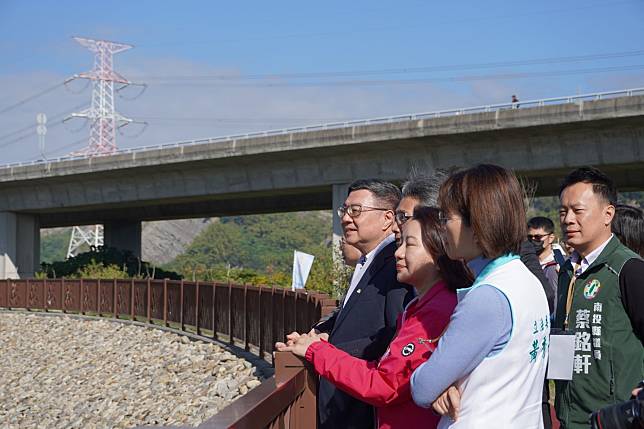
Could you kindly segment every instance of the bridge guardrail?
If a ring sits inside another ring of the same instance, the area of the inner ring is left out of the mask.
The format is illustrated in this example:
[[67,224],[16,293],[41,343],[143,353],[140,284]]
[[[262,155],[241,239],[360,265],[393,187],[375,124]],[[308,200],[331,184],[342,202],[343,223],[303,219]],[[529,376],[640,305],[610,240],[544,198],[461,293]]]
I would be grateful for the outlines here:
[[208,138],[180,141],[118,150],[109,154],[74,156],[66,156],[45,160],[40,159],[31,161],[11,163],[0,165],[0,169],[44,164],[72,160],[78,160],[124,154],[134,153],[171,148],[180,148],[202,144],[241,140],[250,138],[275,136],[290,133],[343,128],[354,126],[390,123],[407,120],[426,119],[454,116],[472,113],[484,113],[510,109],[530,107],[541,107],[549,105],[599,100],[624,96],[629,97],[637,95],[644,95],[644,88],[632,88],[632,89],[573,95],[560,97],[495,104],[444,110],[366,119],[361,119],[306,126],[263,131]]

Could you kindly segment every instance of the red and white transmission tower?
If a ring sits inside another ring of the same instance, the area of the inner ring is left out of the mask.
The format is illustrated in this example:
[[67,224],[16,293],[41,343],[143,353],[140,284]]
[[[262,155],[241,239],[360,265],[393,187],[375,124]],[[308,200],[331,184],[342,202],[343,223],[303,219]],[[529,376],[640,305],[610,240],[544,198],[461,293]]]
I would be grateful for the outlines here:
[[[74,37],[76,41],[94,53],[94,67],[91,71],[78,74],[66,80],[65,83],[79,78],[91,80],[93,85],[91,106],[83,111],[71,114],[65,121],[72,118],[85,118],[91,121],[89,143],[87,147],[71,154],[88,156],[107,155],[113,153],[117,150],[116,139],[116,130],[134,121],[119,114],[115,109],[114,97],[115,91],[114,84],[122,85],[117,91],[133,83],[113,70],[113,55],[134,47],[131,45],[102,40]],[[67,253],[67,257],[75,256],[79,249],[85,244],[98,247],[103,245],[103,225],[93,225],[91,226],[77,226],[73,227]]]
[[94,53],[94,67],[91,71],[78,74],[68,79],[65,83],[78,78],[91,80],[93,85],[91,106],[82,112],[74,113],[66,119],[77,118],[85,118],[91,120],[90,129],[89,145],[84,149],[73,154],[80,155],[100,155],[113,153],[117,150],[116,141],[116,129],[134,121],[121,115],[115,111],[114,96],[114,84],[118,83],[126,86],[132,83],[113,69],[113,55],[132,48],[131,45],[102,40],[97,40],[78,37],[73,37],[77,42]]

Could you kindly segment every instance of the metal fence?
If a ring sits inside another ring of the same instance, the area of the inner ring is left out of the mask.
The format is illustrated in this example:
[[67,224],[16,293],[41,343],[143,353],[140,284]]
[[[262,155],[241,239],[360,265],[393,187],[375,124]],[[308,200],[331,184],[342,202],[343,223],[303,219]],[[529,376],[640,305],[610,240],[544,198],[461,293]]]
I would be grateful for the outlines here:
[[118,279],[112,280],[82,279],[8,279],[0,281],[0,308],[51,311],[94,315],[117,319],[127,319],[159,326],[170,327],[236,345],[272,363],[273,343],[283,340],[286,333],[308,331],[313,324],[335,307],[335,301],[326,295],[314,292],[292,291],[280,288],[212,282],[196,282],[161,280]]
[[37,160],[22,162],[17,162],[0,165],[0,169],[43,164],[49,164],[57,162],[132,153],[136,153],[154,150],[192,146],[196,145],[281,135],[298,132],[306,132],[379,124],[391,123],[410,120],[427,119],[455,116],[466,114],[492,112],[517,108],[540,107],[559,104],[580,103],[618,97],[628,97],[640,95],[644,95],[644,88],[631,88],[622,90],[582,94],[551,98],[494,104],[444,110],[364,119],[350,120],[323,124],[263,131],[209,138],[180,141],[118,150],[110,154],[98,155],[67,156],[46,160]]

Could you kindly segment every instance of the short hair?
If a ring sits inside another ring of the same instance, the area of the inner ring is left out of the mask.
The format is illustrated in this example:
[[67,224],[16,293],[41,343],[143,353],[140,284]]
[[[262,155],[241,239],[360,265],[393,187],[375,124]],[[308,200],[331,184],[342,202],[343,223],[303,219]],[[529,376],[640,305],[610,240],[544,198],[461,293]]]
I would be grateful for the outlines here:
[[439,209],[435,207],[429,207],[417,206],[414,210],[413,219],[418,220],[421,226],[421,233],[423,245],[430,253],[439,269],[441,276],[446,283],[449,289],[455,291],[458,289],[469,287],[473,280],[472,275],[463,262],[459,260],[451,260],[447,255],[445,247],[445,233],[440,223],[439,216]]
[[537,216],[530,219],[527,224],[528,229],[543,229],[546,233],[550,234],[554,233],[554,228],[555,230],[554,224],[552,220],[546,217],[541,216]]
[[482,252],[486,258],[495,258],[508,253],[520,254],[521,243],[526,239],[527,230],[526,213],[523,188],[514,173],[500,166],[489,164],[481,164],[474,167],[451,174],[441,187],[439,193],[439,203],[442,210],[460,214],[466,224],[472,228]]
[[620,242],[644,258],[644,214],[640,208],[623,204],[616,205],[615,215],[611,224],[611,230],[618,238]]
[[438,193],[440,186],[447,176],[445,172],[441,170],[438,170],[431,175],[427,175],[413,171],[410,174],[407,181],[402,186],[402,198],[408,197],[418,200],[420,206],[429,207],[437,207]]
[[393,210],[398,206],[401,198],[401,193],[399,188],[392,183],[378,179],[360,179],[355,181],[349,185],[348,194],[358,190],[369,190],[379,202],[385,205],[385,208]]
[[594,193],[600,196],[611,205],[615,205],[617,202],[617,190],[612,180],[605,174],[597,168],[588,166],[578,168],[569,173],[564,179],[559,190],[559,197],[565,189],[577,183],[584,183],[591,184]]

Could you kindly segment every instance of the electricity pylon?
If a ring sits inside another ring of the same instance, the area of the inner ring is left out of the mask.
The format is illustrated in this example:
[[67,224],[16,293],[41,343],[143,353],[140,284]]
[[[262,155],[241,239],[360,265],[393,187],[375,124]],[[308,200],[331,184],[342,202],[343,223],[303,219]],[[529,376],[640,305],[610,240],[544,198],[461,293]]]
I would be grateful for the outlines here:
[[[135,121],[116,112],[114,102],[115,84],[121,84],[117,91],[132,83],[113,69],[113,55],[134,47],[127,44],[77,37],[73,37],[77,42],[94,53],[94,66],[91,71],[78,74],[66,80],[65,83],[77,79],[90,79],[93,85],[91,106],[83,111],[71,114],[66,120],[73,118],[85,118],[91,121],[89,141],[87,147],[71,154],[88,156],[107,155],[113,153],[117,150],[116,139],[116,130]],[[67,258],[75,256],[83,243],[95,248],[104,244],[103,225],[73,226],[68,249]]]

